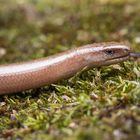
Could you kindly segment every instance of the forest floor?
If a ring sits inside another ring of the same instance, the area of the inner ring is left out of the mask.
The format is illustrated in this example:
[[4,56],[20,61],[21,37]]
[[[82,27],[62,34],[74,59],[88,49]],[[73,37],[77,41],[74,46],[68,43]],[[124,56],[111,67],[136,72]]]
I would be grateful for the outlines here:
[[[49,139],[53,140],[57,139],[66,140],[75,140],[79,139],[84,140],[135,140],[140,139],[140,63],[131,59],[122,63],[109,66],[105,66],[98,68],[93,68],[87,71],[83,70],[68,80],[63,80],[55,84],[45,86],[38,89],[31,90],[11,95],[5,95],[0,97],[0,139],[26,139],[24,140],[35,139],[39,140],[44,139]],[[132,50],[140,51],[140,4],[139,0],[73,0],[70,1],[66,0],[20,0],[22,1],[14,0],[1,0],[0,5],[0,64],[17,62],[30,60],[48,56],[76,47],[86,44],[98,42],[117,41],[130,42]]]

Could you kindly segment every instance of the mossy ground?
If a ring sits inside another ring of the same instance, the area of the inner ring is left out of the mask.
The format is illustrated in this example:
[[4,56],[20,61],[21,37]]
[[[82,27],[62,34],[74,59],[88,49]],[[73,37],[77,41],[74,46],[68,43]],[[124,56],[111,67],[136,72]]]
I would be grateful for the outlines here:
[[[90,140],[94,139],[97,140],[117,140],[140,139],[140,64],[138,61],[130,60],[123,63],[110,66],[106,66],[99,68],[94,68],[87,71],[84,70],[78,73],[73,77],[67,80],[63,80],[54,85],[47,86],[37,89],[11,95],[0,96],[0,135],[1,139],[38,139],[56,139],[77,140],[75,139]],[[111,41],[125,41],[130,43],[133,49],[140,51],[140,0],[70,0],[72,1],[64,0],[26,0],[19,1],[17,0],[0,0],[0,50],[4,50],[5,54],[1,53],[0,63],[8,63],[44,57],[50,55],[75,47],[89,43]]]

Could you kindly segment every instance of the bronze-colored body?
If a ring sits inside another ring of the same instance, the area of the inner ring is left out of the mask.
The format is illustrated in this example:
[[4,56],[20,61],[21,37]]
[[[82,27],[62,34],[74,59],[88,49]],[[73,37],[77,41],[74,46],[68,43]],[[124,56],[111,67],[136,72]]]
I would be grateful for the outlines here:
[[[99,66],[112,64],[120,62],[128,59],[129,55],[129,49],[126,45],[119,43],[114,43],[110,42],[112,43],[102,43],[92,44],[81,47],[65,52],[56,55],[41,59],[23,63],[16,64],[2,65],[0,67],[0,94],[13,93],[25,90],[39,87],[47,84],[51,84],[56,82],[59,80],[70,77],[80,70],[87,66],[88,67],[95,67]],[[109,50],[113,50],[113,55],[111,51],[109,53]]]

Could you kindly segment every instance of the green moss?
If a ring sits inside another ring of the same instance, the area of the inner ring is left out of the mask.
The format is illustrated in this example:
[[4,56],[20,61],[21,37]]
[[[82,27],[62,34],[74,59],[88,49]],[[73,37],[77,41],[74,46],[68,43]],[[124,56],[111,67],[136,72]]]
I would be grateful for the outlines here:
[[[107,140],[112,139],[116,140],[135,139],[140,139],[140,111],[139,107],[140,103],[140,65],[138,61],[130,60],[129,61],[111,66],[106,66],[99,68],[93,68],[89,70],[83,70],[68,80],[63,80],[55,84],[47,86],[37,89],[11,95],[0,96],[0,138],[18,139],[35,139],[39,140],[44,139],[61,139],[74,140],[79,139],[86,140],[90,140],[94,139],[99,140],[103,139]],[[127,0],[123,1],[117,0],[112,1],[108,0],[104,1],[92,0],[67,1],[63,0],[59,1],[45,0],[30,0],[21,2],[14,0],[9,1],[0,1],[0,46],[6,50],[6,54],[1,56],[0,63],[7,63],[39,58],[61,52],[77,46],[83,45],[88,43],[108,41],[129,41],[134,51],[135,50],[140,51],[139,47],[140,41],[139,37],[140,27],[140,12],[139,14],[140,7],[139,0]]]

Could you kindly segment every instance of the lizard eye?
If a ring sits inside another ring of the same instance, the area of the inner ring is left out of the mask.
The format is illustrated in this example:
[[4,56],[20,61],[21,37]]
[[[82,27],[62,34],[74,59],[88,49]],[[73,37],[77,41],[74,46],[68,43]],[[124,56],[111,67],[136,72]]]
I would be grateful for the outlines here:
[[105,50],[105,53],[108,55],[113,55],[114,53],[114,51],[112,50]]

